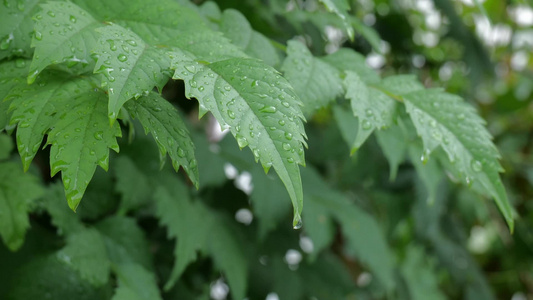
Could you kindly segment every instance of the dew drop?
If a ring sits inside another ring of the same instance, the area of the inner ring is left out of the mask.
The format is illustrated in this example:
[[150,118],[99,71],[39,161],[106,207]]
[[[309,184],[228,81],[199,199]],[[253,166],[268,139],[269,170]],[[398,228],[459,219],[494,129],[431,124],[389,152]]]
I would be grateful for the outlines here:
[[72,15],[71,15],[69,19],[72,23],[76,23],[77,21],[76,17]]
[[285,125],[285,121],[283,120],[279,120],[278,123],[280,126],[284,126]]
[[185,69],[191,73],[195,73],[196,72],[196,68],[195,65],[187,65],[186,64]]
[[294,159],[293,158],[289,158],[286,160],[290,163],[294,163]]
[[129,45],[133,46],[137,46],[137,45],[136,41],[132,40],[128,40],[126,41]]
[[34,35],[35,39],[41,41],[42,39],[42,33],[39,31],[35,31]]
[[302,220],[300,215],[296,214],[295,214],[293,222],[293,228],[297,230],[298,229],[302,228]]
[[200,86],[199,88],[198,86],[198,90],[201,92],[203,92],[205,90],[204,86]]
[[288,132],[285,133],[285,138],[288,140],[292,140],[293,136],[292,133]]
[[228,110],[227,112],[228,116],[232,119],[235,119],[235,114],[232,110]]
[[178,148],[177,155],[178,153],[178,156],[182,158],[185,157],[185,152],[182,148]]
[[103,138],[103,132],[101,131],[97,131],[99,132],[94,133],[94,138],[97,140],[102,140]]
[[287,151],[291,150],[292,148],[292,146],[288,143],[283,143],[283,149]]
[[51,11],[48,11],[47,14],[51,17],[55,17],[55,13]]
[[118,55],[117,59],[122,62],[123,62],[127,61],[128,57],[126,55],[122,54],[121,54],[119,55]]

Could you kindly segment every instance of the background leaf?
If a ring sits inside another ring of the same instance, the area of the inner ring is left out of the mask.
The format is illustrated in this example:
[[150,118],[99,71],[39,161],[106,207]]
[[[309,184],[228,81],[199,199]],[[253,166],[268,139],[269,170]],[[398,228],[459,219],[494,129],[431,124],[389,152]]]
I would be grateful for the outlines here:
[[30,227],[28,216],[29,205],[42,194],[43,190],[37,178],[30,174],[23,173],[19,165],[11,162],[0,163],[0,234],[4,243],[11,251],[15,251],[21,247],[24,241],[26,230]]

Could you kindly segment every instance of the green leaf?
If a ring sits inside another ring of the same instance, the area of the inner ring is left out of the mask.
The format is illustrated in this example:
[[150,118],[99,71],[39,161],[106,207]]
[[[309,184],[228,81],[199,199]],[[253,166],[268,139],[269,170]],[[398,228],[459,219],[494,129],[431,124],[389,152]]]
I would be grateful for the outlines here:
[[51,222],[57,229],[57,233],[60,235],[69,235],[84,230],[85,228],[78,215],[76,214],[65,205],[65,197],[63,187],[58,183],[49,186],[43,198],[45,207],[51,217]]
[[28,0],[24,1],[14,0],[6,0],[3,2],[4,6],[0,11],[0,61],[7,57],[16,56],[30,57],[32,51],[30,47],[31,36],[33,32],[33,23],[32,16],[37,12],[39,0]]
[[113,300],[160,300],[162,299],[157,286],[156,279],[153,273],[148,271],[140,265],[134,264],[123,264],[112,267],[117,276],[118,282],[118,286],[112,299]]
[[28,78],[28,83],[33,83],[38,75],[44,69],[48,66],[54,64],[67,63],[69,69],[79,64],[82,68],[94,63],[90,56],[92,50],[96,44],[99,34],[94,30],[103,25],[93,18],[89,13],[72,3],[66,2],[51,1],[41,5],[43,11],[36,15],[35,31],[31,46],[35,48],[34,56],[32,61]]
[[71,80],[66,74],[54,72],[47,74],[38,80],[35,84],[30,86],[24,85],[20,85],[14,88],[10,93],[8,97],[13,99],[10,106],[12,113],[10,125],[17,125],[17,146],[25,171],[28,170],[31,163],[42,143],[44,136],[59,118],[57,114],[58,108],[66,104],[75,93],[69,94],[79,88],[87,85],[84,79],[79,79]]
[[25,81],[25,77],[28,71],[29,61],[22,59],[13,60],[4,62],[0,64],[0,82],[3,82],[0,85],[0,131],[4,130],[10,118],[11,114],[8,110],[10,104],[12,99],[6,98],[15,87],[21,85],[26,85]]
[[69,90],[65,91],[69,97],[67,102],[58,113],[59,118],[48,135],[47,143],[52,145],[50,152],[50,161],[52,177],[61,170],[67,199],[69,206],[72,210],[76,209],[96,169],[97,164],[107,171],[109,162],[109,147],[118,153],[119,148],[115,138],[121,136],[121,132],[117,123],[109,127],[107,116],[107,96],[99,90],[94,90],[87,81],[79,81],[78,89],[70,90],[77,85],[70,85]]
[[197,165],[197,161],[194,155],[194,145],[187,129],[176,109],[167,101],[157,94],[152,92],[145,96],[127,103],[126,106],[127,111],[135,118],[139,120],[143,126],[146,134],[150,132],[158,145],[162,160],[164,159],[167,152],[172,160],[172,165],[177,172],[181,165],[197,188],[199,185],[199,178]]
[[116,191],[122,195],[121,200],[120,207],[118,210],[118,214],[124,214],[131,210],[133,210],[147,203],[151,196],[152,191],[147,176],[140,170],[139,170],[132,160],[126,156],[120,156],[114,161],[113,168],[115,174],[116,182],[115,187]]
[[349,21],[349,17],[348,10],[350,10],[350,5],[347,0],[318,0],[323,3],[326,8],[331,12],[335,13],[343,22],[347,31],[349,37],[352,41],[354,38],[354,31],[352,26]]
[[350,22],[356,32],[366,39],[373,49],[375,51],[379,53],[382,53],[381,48],[382,48],[381,43],[381,39],[377,31],[373,28],[369,26],[368,26],[355,17],[350,17]]
[[376,84],[381,81],[380,76],[372,69],[367,66],[365,57],[352,49],[346,48],[342,48],[332,54],[326,56],[321,58],[321,59],[325,61],[339,70],[343,72],[347,71],[351,71],[357,73],[362,81],[368,84]]
[[389,93],[396,95],[404,95],[412,92],[419,91],[424,89],[424,85],[418,80],[416,75],[407,75],[403,74],[401,75],[397,75],[385,77],[377,86],[382,87]]
[[42,194],[43,190],[37,178],[30,174],[23,173],[19,164],[10,162],[0,163],[0,234],[5,244],[11,251],[15,251],[21,247],[24,241],[25,232],[30,226],[28,217],[29,205]]
[[174,285],[185,269],[188,264],[196,260],[197,256],[196,251],[200,250],[204,244],[207,233],[211,220],[207,218],[205,214],[203,215],[191,204],[187,188],[178,180],[173,180],[170,184],[174,185],[168,190],[162,187],[157,188],[154,197],[156,201],[156,213],[161,224],[167,227],[169,238],[177,238],[177,243],[175,247],[174,254],[176,260],[169,278],[164,287],[167,291]]
[[208,141],[206,136],[202,133],[191,131],[192,137],[196,150],[196,155],[198,163],[198,169],[200,174],[202,174],[202,183],[200,188],[208,188],[223,185],[227,179],[224,170],[224,165],[226,161],[222,158],[218,151],[218,145],[213,144]]
[[401,272],[409,290],[409,299],[418,300],[424,299],[433,300],[442,300],[447,298],[441,291],[440,292],[438,279],[432,263],[427,261],[426,255],[421,247],[414,246],[409,246],[407,250],[407,255],[405,260],[401,267]]
[[11,139],[9,136],[0,133],[0,160],[3,160],[9,158],[10,155],[13,148],[13,144]]
[[114,24],[98,29],[101,34],[100,38],[97,43],[97,47],[93,50],[98,58],[95,67],[94,72],[103,74],[103,85],[107,87],[109,98],[109,105],[108,109],[110,121],[113,122],[117,118],[121,107],[131,98],[138,98],[143,94],[147,95],[155,86],[161,89],[165,85],[169,78],[170,59],[162,51],[146,44],[140,37],[130,30]]
[[104,242],[100,234],[95,229],[87,229],[72,234],[67,237],[67,245],[57,253],[58,259],[66,264],[81,275],[80,277],[95,286],[101,286],[109,281],[110,263],[108,259]]
[[509,202],[503,185],[499,177],[499,172],[503,170],[498,161],[500,155],[492,142],[490,133],[484,127],[485,122],[476,113],[474,109],[463,101],[460,97],[445,93],[437,89],[413,92],[403,96],[407,111],[424,143],[424,155],[427,159],[432,151],[439,146],[447,153],[448,158],[456,172],[462,175],[462,180],[468,184],[472,181],[478,181],[495,200],[512,233],[514,226],[512,208]]
[[233,9],[228,9],[223,12],[220,23],[220,31],[222,31],[226,37],[230,39],[232,43],[238,46],[251,56],[262,60],[270,66],[276,66],[279,62],[279,57],[276,50],[268,39],[260,33],[254,31],[247,19],[238,11]]
[[[207,243],[205,247],[207,252],[211,255],[216,266],[223,271],[231,288],[232,297],[235,299],[244,299],[247,285],[247,269],[246,254],[240,246],[241,242],[235,235],[231,228],[231,224],[224,219],[218,218],[217,222],[209,230],[209,235],[206,240]],[[211,218],[217,218],[213,214]]]
[[103,220],[95,226],[103,238],[107,251],[108,256],[112,263],[119,265],[128,264],[137,264],[148,270],[152,270],[152,260],[148,242],[142,229],[137,225],[136,220],[127,217],[113,216]]
[[376,133],[377,140],[383,152],[389,163],[390,167],[390,173],[389,180],[395,180],[398,170],[399,165],[404,161],[407,153],[407,149],[408,145],[407,143],[408,139],[404,134],[401,127],[394,125],[387,129],[378,131]]
[[176,71],[173,78],[185,80],[186,94],[189,98],[194,97],[200,101],[200,116],[210,110],[223,128],[228,128],[234,136],[241,148],[250,147],[256,159],[260,161],[266,172],[273,166],[287,189],[294,206],[294,227],[299,223],[303,202],[302,188],[298,164],[304,164],[304,156],[305,134],[302,121],[303,116],[299,107],[300,102],[289,83],[274,69],[256,60],[235,58],[209,64],[203,64],[178,57],[173,64]]
[[288,41],[287,56],[281,68],[287,80],[291,83],[299,97],[304,103],[302,110],[306,116],[310,116],[313,112],[335,100],[337,96],[343,95],[343,88],[339,71],[330,65],[313,56],[306,46],[300,42],[296,41]]
[[253,185],[254,187],[250,196],[250,200],[252,203],[254,210],[254,216],[257,216],[258,222],[258,234],[260,239],[264,239],[270,231],[276,228],[279,223],[287,214],[289,208],[289,204],[287,201],[287,194],[281,181],[277,178],[273,176],[264,174],[260,167],[254,168],[251,170]]
[[107,1],[103,0],[89,1],[78,0],[77,3],[92,13],[94,17],[102,21],[110,21],[129,29],[134,32],[148,44],[157,47],[177,47],[192,53],[200,60],[212,62],[222,59],[246,56],[239,48],[231,43],[222,33],[211,30],[196,10],[172,0],[144,1],[135,1],[125,0]]
[[437,198],[437,194],[439,185],[443,178],[443,171],[436,160],[427,160],[425,156],[421,145],[417,144],[411,144],[408,149],[410,159],[416,170],[419,178],[422,182],[427,191],[427,204],[433,204]]
[[49,298],[50,299],[101,300],[110,298],[110,289],[105,286],[97,289],[81,278],[76,272],[66,265],[58,260],[55,255],[50,255],[43,257],[37,257],[32,259],[25,265],[17,269],[15,273],[10,275],[12,279],[6,299],[20,300]]
[[348,109],[338,105],[332,107],[333,112],[335,120],[339,129],[343,139],[350,148],[357,136],[359,130],[359,126],[357,118],[354,118],[352,111]]
[[168,179],[163,179],[162,186],[158,187],[154,195],[157,205],[157,210],[156,214],[159,218],[161,224],[167,226],[169,238],[177,238],[177,243],[174,254],[176,260],[171,275],[164,288],[168,291],[173,286],[188,264],[196,260],[198,250],[208,254],[213,258],[216,266],[224,272],[232,290],[235,299],[243,299],[245,295],[247,267],[244,251],[239,247],[241,243],[231,229],[231,224],[210,210],[199,202],[191,202],[188,193],[188,189],[180,181]]
[[350,99],[353,112],[358,119],[359,123],[357,135],[352,147],[352,154],[358,149],[375,129],[382,129],[391,126],[396,105],[395,101],[379,90],[367,87],[356,72],[347,71],[344,82],[346,89],[346,98]]
[[[310,217],[305,219],[305,228],[311,239],[317,239],[317,244],[324,248],[331,239],[331,224],[330,218],[340,223],[342,233],[346,240],[346,249],[348,253],[356,256],[370,269],[387,290],[392,290],[395,284],[394,275],[394,260],[393,255],[385,240],[384,234],[376,221],[371,215],[360,209],[342,194],[332,189],[323,181],[318,173],[308,166],[301,174],[306,187],[305,194],[307,203],[312,207]],[[310,223],[319,223],[308,225]]]

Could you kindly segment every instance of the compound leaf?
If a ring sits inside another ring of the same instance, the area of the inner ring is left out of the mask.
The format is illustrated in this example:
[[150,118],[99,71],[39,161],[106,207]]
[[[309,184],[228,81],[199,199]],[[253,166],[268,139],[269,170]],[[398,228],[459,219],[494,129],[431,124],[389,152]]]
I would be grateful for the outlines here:
[[485,122],[476,113],[474,108],[465,103],[459,96],[448,94],[438,89],[430,89],[410,93],[403,96],[404,103],[418,133],[422,138],[425,150],[423,156],[427,159],[432,151],[439,146],[443,148],[447,155],[453,169],[462,176],[462,180],[468,184],[477,180],[495,200],[511,231],[513,231],[514,224],[511,206],[509,202],[503,185],[498,175],[502,170],[498,160],[500,156],[492,141],[490,133],[484,127]]
[[104,242],[100,234],[95,229],[86,229],[67,236],[67,245],[57,253],[58,259],[68,265],[79,273],[81,278],[86,280],[95,286],[100,286],[106,284],[109,278],[110,266],[109,258],[108,259]]
[[73,3],[65,2],[52,1],[41,5],[43,11],[36,15],[35,31],[31,46],[35,48],[35,53],[32,61],[28,78],[28,83],[33,83],[39,73],[49,65],[62,63],[66,62],[68,67],[71,68],[79,64],[84,67],[94,63],[90,56],[91,50],[95,47],[99,34],[94,30],[103,25],[96,20],[88,13]]
[[297,93],[304,103],[302,110],[306,116],[310,115],[316,110],[328,104],[343,93],[343,89],[342,82],[340,78],[340,72],[335,68],[319,59],[314,57],[303,43],[296,41],[288,41],[287,56],[281,68],[286,78],[292,85]]
[[177,172],[181,165],[187,173],[197,189],[199,185],[197,161],[194,155],[194,145],[187,129],[176,109],[166,100],[157,94],[153,92],[136,100],[129,101],[126,105],[126,109],[132,116],[140,121],[146,133],[150,132],[153,136],[159,148],[162,160],[165,158],[167,152],[172,160],[172,165]]
[[273,68],[257,60],[236,58],[230,59],[208,64],[201,63],[188,59],[178,52],[172,65],[176,70],[173,78],[185,80],[186,94],[189,98],[194,97],[200,101],[200,116],[210,110],[223,128],[228,128],[234,136],[241,148],[250,147],[256,159],[260,161],[266,172],[273,166],[287,189],[294,206],[294,227],[299,223],[303,202],[302,188],[298,164],[304,164],[304,156],[305,134],[302,121],[303,117],[299,107],[301,103],[288,82]]
[[24,241],[25,234],[30,225],[28,217],[29,205],[42,194],[43,190],[36,177],[30,174],[23,173],[19,164],[10,162],[0,163],[0,234],[5,244],[10,250],[15,251],[21,247]]
[[170,60],[162,51],[147,44],[136,34],[132,31],[115,24],[98,29],[101,35],[94,50],[97,56],[97,60],[94,71],[103,74],[103,85],[107,87],[109,98],[109,105],[108,109],[110,121],[113,122],[118,116],[120,109],[126,101],[132,98],[138,98],[144,94],[148,94],[155,86],[161,89],[168,80],[170,74],[168,69],[170,66]]

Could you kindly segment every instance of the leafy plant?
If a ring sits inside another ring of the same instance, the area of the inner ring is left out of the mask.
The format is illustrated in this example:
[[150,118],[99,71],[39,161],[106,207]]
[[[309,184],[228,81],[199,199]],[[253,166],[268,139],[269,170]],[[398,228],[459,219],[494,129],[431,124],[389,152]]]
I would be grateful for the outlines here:
[[[247,16],[234,9],[221,10],[213,1],[198,5],[185,1],[163,0],[139,1],[6,1],[0,13],[0,130],[0,219],[0,234],[10,253],[1,249],[1,298],[20,299],[49,297],[95,299],[223,299],[230,290],[232,299],[261,298],[274,291],[281,299],[342,299],[351,297],[423,299],[462,295],[492,295],[486,281],[458,238],[450,238],[442,221],[447,201],[455,195],[466,199],[493,198],[512,234],[515,216],[501,178],[500,154],[476,109],[460,97],[419,81],[415,75],[380,74],[368,66],[364,55],[354,50],[358,36],[379,51],[379,35],[350,13],[349,1],[322,1],[314,10],[280,9],[281,1],[268,1],[270,12],[249,11]],[[324,39],[310,37],[304,24],[321,31],[329,21],[351,40],[329,55],[314,47]],[[470,267],[468,275],[463,275],[445,253],[450,250]],[[252,22],[270,22],[272,31],[255,31]],[[293,203],[292,226],[287,226],[288,199]],[[390,164],[389,180],[384,179],[384,157]],[[218,128],[233,135],[222,139],[214,134]],[[22,164],[11,154],[15,142]],[[283,26],[291,36],[275,31]],[[282,25],[274,25],[276,18],[285,20]],[[307,260],[296,249],[300,245]],[[167,166],[167,153],[173,169]]]

